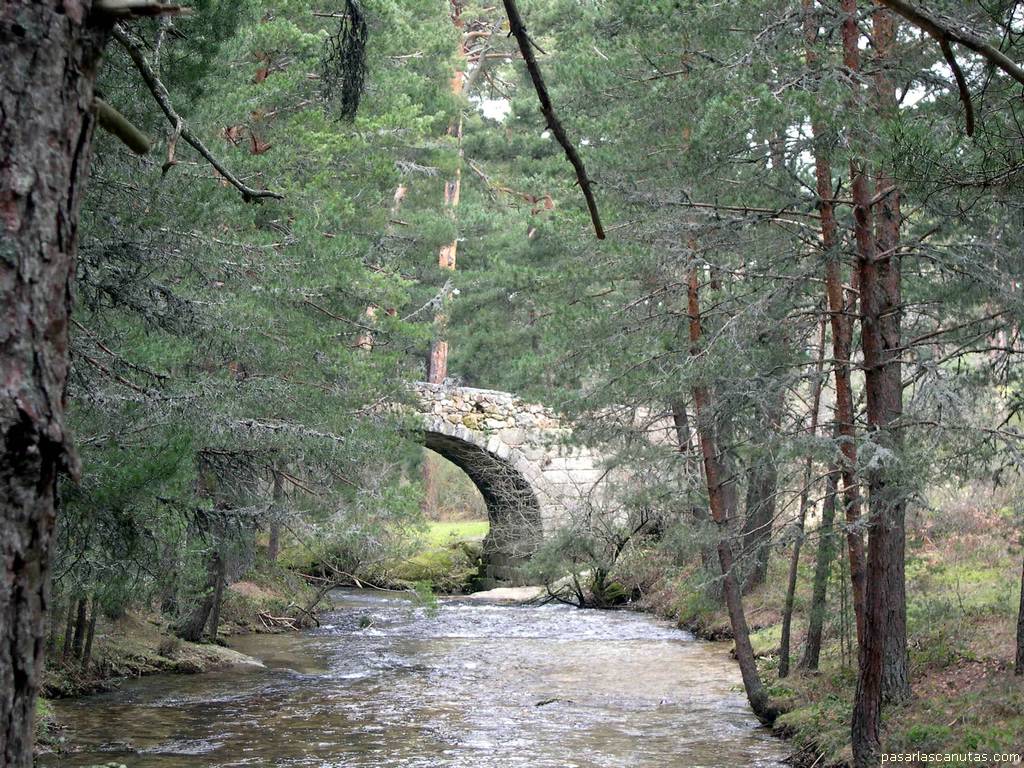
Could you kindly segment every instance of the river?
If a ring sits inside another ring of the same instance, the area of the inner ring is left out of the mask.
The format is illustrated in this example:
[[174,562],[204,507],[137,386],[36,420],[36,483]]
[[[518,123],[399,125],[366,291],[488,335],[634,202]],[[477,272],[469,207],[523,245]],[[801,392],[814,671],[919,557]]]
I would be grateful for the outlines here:
[[82,766],[113,762],[136,768],[239,766],[314,766],[322,768],[495,768],[636,767],[723,768],[780,766],[788,751],[752,715],[741,692],[738,670],[722,644],[706,643],[651,617],[631,612],[583,611],[564,606],[514,607],[443,601],[437,611],[382,593],[340,591],[318,630],[280,635],[252,635],[232,638],[231,646],[264,662],[264,667],[242,667],[194,676],[162,675],[126,682],[113,692],[54,703],[57,717],[69,728],[69,741],[82,751],[41,757],[40,766]]

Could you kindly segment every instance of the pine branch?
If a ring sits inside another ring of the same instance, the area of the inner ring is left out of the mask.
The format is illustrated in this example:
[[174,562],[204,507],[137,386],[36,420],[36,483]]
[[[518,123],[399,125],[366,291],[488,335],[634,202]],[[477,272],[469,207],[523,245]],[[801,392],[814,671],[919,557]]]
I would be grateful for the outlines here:
[[600,219],[592,188],[583,163],[575,147],[569,139],[553,108],[551,100],[534,54],[535,44],[529,36],[514,0],[503,0],[510,24],[510,33],[515,36],[532,81],[540,103],[541,110],[547,122],[547,126],[563,148],[567,158],[575,169],[579,185],[584,195],[597,238],[604,239],[605,235]]
[[1020,83],[1024,85],[1024,69],[1005,54],[970,31],[958,28],[904,0],[875,0],[885,6],[939,41],[955,42],[979,54],[992,64]]
[[188,143],[214,167],[221,176],[238,190],[247,203],[263,198],[284,199],[282,194],[268,190],[255,189],[246,185],[231,172],[214,156],[194,133],[184,120],[173,108],[168,91],[153,69],[145,56],[140,43],[121,23],[114,25],[112,35],[122,45],[133,61],[158,104],[174,128],[176,134]]

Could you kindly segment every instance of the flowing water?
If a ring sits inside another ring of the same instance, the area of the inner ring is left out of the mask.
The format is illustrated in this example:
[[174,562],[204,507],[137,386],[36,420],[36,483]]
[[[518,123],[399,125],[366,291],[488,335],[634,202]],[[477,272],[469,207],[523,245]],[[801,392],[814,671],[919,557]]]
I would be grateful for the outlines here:
[[192,676],[155,676],[124,683],[118,691],[55,704],[57,717],[69,727],[69,742],[83,751],[40,759],[41,766],[83,766],[116,761],[132,768],[231,766],[289,766],[402,768],[453,767],[465,768],[662,767],[781,766],[786,747],[757,724],[740,691],[738,670],[723,646],[695,640],[690,635],[644,615],[622,612],[582,611],[563,606],[503,607],[445,601],[436,613],[397,597],[346,591],[335,594],[336,603],[320,629],[305,633],[237,637],[230,644],[266,664]]

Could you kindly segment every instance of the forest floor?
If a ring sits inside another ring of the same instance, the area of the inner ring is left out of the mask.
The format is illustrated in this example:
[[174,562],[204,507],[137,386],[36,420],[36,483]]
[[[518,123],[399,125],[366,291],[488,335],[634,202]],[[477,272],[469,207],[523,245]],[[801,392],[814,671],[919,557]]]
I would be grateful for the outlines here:
[[[889,753],[1007,753],[1024,755],[1024,679],[1013,674],[1021,563],[1020,530],[1012,509],[968,510],[948,510],[925,529],[909,525],[907,557],[908,636],[914,697],[910,703],[884,711],[883,750]],[[856,679],[852,618],[841,610],[840,569],[837,563],[829,587],[830,615],[819,671],[813,674],[798,669],[781,681],[777,669],[789,549],[774,552],[767,582],[744,599],[762,674],[772,696],[788,710],[776,723],[778,732],[793,739],[797,766],[846,766],[851,760],[849,724]],[[732,636],[724,608],[704,602],[694,582],[696,574],[679,573],[676,578],[663,581],[660,591],[645,597],[644,607],[675,620],[701,637],[719,639]],[[797,667],[803,650],[816,544],[813,530],[801,558],[791,663]],[[937,530],[943,524],[956,526],[957,530]]]

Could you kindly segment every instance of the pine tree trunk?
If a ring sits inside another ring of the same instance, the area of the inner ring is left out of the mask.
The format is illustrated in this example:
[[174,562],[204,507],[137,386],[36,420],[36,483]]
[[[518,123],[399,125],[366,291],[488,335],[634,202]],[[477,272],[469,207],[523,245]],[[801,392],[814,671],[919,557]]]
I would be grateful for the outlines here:
[[[779,677],[784,678],[788,676],[790,664],[791,632],[800,556],[805,533],[806,517],[813,471],[813,457],[808,455],[806,461],[800,498],[797,525],[797,535],[794,542],[790,563],[780,639]],[[808,436],[813,440],[817,433],[822,387],[826,330],[826,323],[824,317],[820,323],[819,336],[812,388],[812,409],[810,414]]]
[[[710,391],[706,386],[696,385],[693,390],[698,436],[705,473],[705,479],[712,518],[719,528],[720,540],[717,548],[727,608],[734,637],[736,655],[748,700],[754,713],[765,723],[773,722],[778,713],[771,707],[768,695],[760,678],[749,637],[749,629],[745,619],[740,588],[735,575],[732,550],[729,541],[729,522],[735,511],[735,493],[730,486],[732,481],[725,468],[713,421],[713,405]],[[700,355],[701,331],[698,276],[695,268],[690,270],[688,294],[691,353],[694,357]]]
[[[858,679],[851,725],[851,740],[855,768],[873,768],[880,764],[880,739],[886,599],[883,590],[891,552],[888,540],[890,517],[881,510],[885,489],[879,472],[875,471],[868,477],[869,495],[869,541],[865,577],[864,626],[858,649]],[[882,338],[879,324],[883,302],[876,257],[872,210],[872,189],[861,159],[854,155],[850,161],[850,171],[859,280],[863,354],[870,426],[877,429],[879,409],[886,394],[886,380],[880,376]],[[844,63],[851,72],[858,72],[860,59],[856,0],[842,0]]]
[[819,529],[819,538],[812,592],[812,599],[809,614],[808,629],[804,654],[799,666],[812,671],[817,670],[819,666],[824,624],[827,602],[827,586],[834,553],[833,534],[839,469],[833,468],[828,475],[826,495],[823,501],[821,525]]
[[89,22],[90,0],[7,0],[0,11],[0,57],[6,74],[0,81],[0,337],[0,559],[6,569],[0,581],[0,763],[15,768],[31,765],[36,699],[45,646],[45,614],[49,603],[50,551],[57,475],[64,470],[77,475],[77,462],[65,428],[64,403],[68,369],[68,320],[77,243],[78,209],[90,158],[94,80],[107,29]]
[[78,601],[73,643],[72,648],[74,659],[81,659],[87,626],[87,611],[88,603],[86,598],[82,597]]
[[82,669],[88,669],[91,659],[98,613],[99,603],[97,596],[93,595],[91,602],[91,608],[89,621],[85,639],[85,643],[82,658]]
[[[898,251],[901,225],[900,194],[891,175],[883,170],[878,173],[876,188],[880,193],[890,190],[875,205],[877,271],[880,291],[878,313],[879,351],[877,367],[869,364],[865,354],[866,376],[877,373],[880,383],[874,424],[872,420],[871,386],[868,387],[868,424],[885,431],[887,445],[898,453],[902,443],[899,429],[890,427],[902,417],[901,316],[901,263]],[[899,487],[897,477],[879,497],[879,513],[890,517],[887,545],[890,549],[884,587],[886,606],[882,686],[883,702],[903,703],[911,698],[906,626],[905,557],[905,494]],[[898,110],[895,90],[885,67],[891,64],[892,48],[896,35],[896,17],[889,10],[876,7],[873,13],[873,43],[876,51],[874,81],[875,101],[879,114],[889,116]],[[872,517],[876,515],[874,502],[877,488],[873,483],[871,487]]]
[[220,620],[220,613],[223,596],[223,590],[225,585],[226,563],[222,555],[219,552],[215,554],[216,569],[216,574],[211,612],[209,632],[210,639],[215,643],[218,641],[218,636]]

